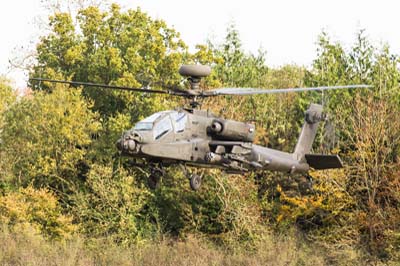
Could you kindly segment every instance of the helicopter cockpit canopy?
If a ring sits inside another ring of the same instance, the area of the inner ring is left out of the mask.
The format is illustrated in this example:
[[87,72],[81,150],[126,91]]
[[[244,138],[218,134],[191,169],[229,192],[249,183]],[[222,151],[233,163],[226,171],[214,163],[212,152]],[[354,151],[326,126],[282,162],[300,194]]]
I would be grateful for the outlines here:
[[134,126],[134,130],[141,131],[145,131],[152,130],[154,122],[165,112],[157,112],[159,113],[155,113],[148,117],[140,121]]
[[158,112],[140,121],[134,126],[133,130],[136,131],[145,133],[146,132],[153,131],[153,139],[155,140],[159,139],[168,133],[173,130],[177,133],[183,132],[185,128],[187,119],[187,115],[183,112],[173,111],[161,111],[163,112]]

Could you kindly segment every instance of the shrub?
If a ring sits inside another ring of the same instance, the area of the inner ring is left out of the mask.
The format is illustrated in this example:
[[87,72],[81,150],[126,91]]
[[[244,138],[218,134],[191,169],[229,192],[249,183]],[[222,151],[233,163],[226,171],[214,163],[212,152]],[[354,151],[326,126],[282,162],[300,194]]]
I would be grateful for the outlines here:
[[72,224],[72,217],[62,214],[62,210],[58,203],[57,199],[53,193],[46,189],[35,189],[30,186],[26,188],[20,188],[17,192],[12,192],[0,197],[0,220],[14,232],[31,230],[48,238],[58,240],[68,239],[72,237],[78,226]]

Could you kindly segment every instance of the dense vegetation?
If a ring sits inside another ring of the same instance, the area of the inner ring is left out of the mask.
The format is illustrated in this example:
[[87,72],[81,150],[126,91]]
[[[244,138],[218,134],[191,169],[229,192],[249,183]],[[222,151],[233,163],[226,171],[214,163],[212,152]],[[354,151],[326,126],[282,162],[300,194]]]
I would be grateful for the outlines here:
[[207,100],[202,106],[228,118],[255,122],[257,126],[257,143],[291,152],[297,140],[305,109],[310,102],[323,102],[330,119],[322,126],[314,146],[314,152],[338,153],[346,165],[345,169],[311,173],[315,184],[311,190],[304,177],[290,177],[285,174],[265,172],[237,176],[223,173],[218,170],[206,170],[204,183],[198,192],[191,191],[179,168],[170,168],[160,187],[153,191],[148,188],[146,170],[131,166],[129,159],[116,156],[115,142],[121,133],[138,120],[156,111],[172,108],[182,103],[176,98],[90,88],[77,88],[46,83],[32,83],[33,94],[17,99],[7,79],[0,79],[0,206],[1,238],[0,259],[1,264],[109,265],[113,264],[224,265],[322,265],[399,264],[400,260],[400,192],[399,165],[400,121],[399,57],[391,53],[389,46],[373,47],[363,31],[359,31],[353,47],[347,49],[330,39],[327,33],[320,34],[315,61],[310,68],[291,65],[274,68],[268,67],[264,50],[255,55],[243,51],[235,26],[229,26],[224,43],[199,45],[196,53],[190,53],[177,32],[162,21],[153,19],[139,9],[123,11],[115,4],[108,11],[93,6],[79,10],[75,16],[68,13],[55,13],[49,20],[50,31],[41,38],[37,46],[36,62],[30,76],[95,82],[136,87],[147,81],[161,81],[170,85],[181,81],[176,69],[183,63],[199,63],[212,65],[214,73],[204,81],[203,87],[232,86],[276,88],[325,85],[368,84],[375,85],[373,90],[333,91],[329,92],[218,98]]

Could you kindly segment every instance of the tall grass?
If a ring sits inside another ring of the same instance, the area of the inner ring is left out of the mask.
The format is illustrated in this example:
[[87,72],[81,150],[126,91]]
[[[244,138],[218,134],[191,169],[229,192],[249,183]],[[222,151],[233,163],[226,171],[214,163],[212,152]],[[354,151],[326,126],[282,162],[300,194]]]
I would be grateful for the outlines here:
[[[147,266],[164,265],[192,265],[196,266],[215,265],[247,265],[251,266],[262,265],[286,266],[325,265],[333,265],[332,260],[328,260],[326,252],[310,244],[306,244],[293,236],[277,236],[269,235],[252,250],[248,250],[244,248],[226,249],[196,236],[190,236],[183,240],[175,240],[169,239],[150,242],[139,246],[123,247],[106,240],[87,240],[77,237],[70,241],[58,242],[47,241],[40,236],[27,231],[17,233],[11,232],[4,226],[0,233],[0,265],[85,265],[143,265]],[[333,264],[342,265],[367,265],[356,256],[348,256]]]

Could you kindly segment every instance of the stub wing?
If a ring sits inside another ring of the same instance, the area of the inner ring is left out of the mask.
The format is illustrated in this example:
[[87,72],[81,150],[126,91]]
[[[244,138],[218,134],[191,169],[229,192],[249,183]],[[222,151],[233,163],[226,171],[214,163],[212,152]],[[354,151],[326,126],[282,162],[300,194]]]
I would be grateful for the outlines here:
[[306,160],[310,167],[319,170],[325,169],[329,169],[342,168],[343,166],[342,162],[339,156],[337,155],[330,155],[310,154],[305,154],[305,156]]

